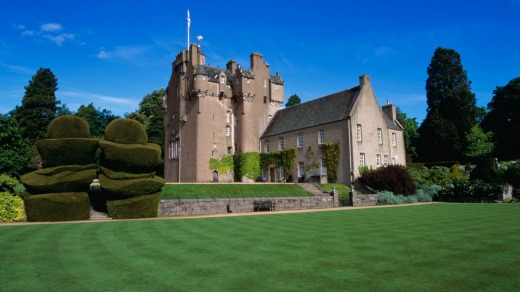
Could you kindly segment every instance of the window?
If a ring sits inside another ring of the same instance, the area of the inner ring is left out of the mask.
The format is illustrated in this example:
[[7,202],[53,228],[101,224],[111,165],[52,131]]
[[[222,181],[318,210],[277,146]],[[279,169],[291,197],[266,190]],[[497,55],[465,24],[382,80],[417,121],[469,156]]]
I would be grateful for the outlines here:
[[278,90],[278,85],[277,86],[276,84],[275,89]]
[[220,76],[220,83],[225,83],[226,81],[226,80],[225,76]]
[[362,141],[362,128],[360,124],[357,124],[356,131],[356,135],[357,141]]
[[175,141],[171,141],[169,147],[169,159],[173,159],[178,158],[178,142],[176,139]]
[[225,130],[225,134],[226,136],[230,136],[230,128],[228,125]]
[[396,133],[392,133],[392,146],[394,146],[395,148],[396,144]]
[[298,148],[302,148],[303,146],[303,135],[302,133],[298,133],[297,142],[297,146]]
[[279,144],[278,142],[279,146],[278,144],[279,148],[279,151],[283,151],[284,149],[284,139],[283,137],[279,137],[279,142],[278,140]]
[[231,155],[232,153],[233,155],[233,152],[232,147],[228,147],[227,149],[228,149],[227,153]]
[[380,128],[376,129],[378,130],[378,143],[381,144],[383,143],[382,136],[382,129]]
[[325,176],[327,175],[327,170],[326,163],[325,159],[321,158],[320,163],[320,175]]
[[250,79],[246,79],[246,83],[249,84],[250,84],[251,80]]
[[269,142],[267,139],[265,142],[265,152],[269,153],[268,152],[270,151],[269,146]]
[[263,79],[263,87],[267,87],[267,79]]
[[226,112],[226,123],[229,124],[231,120],[231,113],[230,112]]
[[365,153],[360,153],[360,166],[365,166]]
[[381,166],[381,156],[382,155],[378,154],[376,156],[376,166],[379,167]]
[[298,177],[304,177],[305,173],[304,164],[303,162],[298,162]]
[[319,129],[319,144],[321,144],[325,143],[324,129],[323,131],[323,129]]
[[267,96],[264,96],[263,101],[265,103],[267,103]]
[[388,155],[384,155],[384,164],[385,166],[388,165],[389,161],[389,159]]
[[283,167],[281,166],[278,167],[279,179],[280,181],[283,180],[284,176]]
[[392,165],[395,165],[395,158],[392,158]]

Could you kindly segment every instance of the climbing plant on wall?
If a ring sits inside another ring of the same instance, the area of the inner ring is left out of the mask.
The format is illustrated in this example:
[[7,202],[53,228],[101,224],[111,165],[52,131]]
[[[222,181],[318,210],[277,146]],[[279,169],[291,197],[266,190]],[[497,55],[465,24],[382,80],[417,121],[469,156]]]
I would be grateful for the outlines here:
[[246,153],[236,153],[233,158],[234,161],[235,179],[239,181],[245,176],[249,179],[253,180],[257,180],[261,176],[260,163],[260,157],[259,153],[255,152],[248,152]]
[[268,168],[270,164],[274,164],[274,165],[283,167],[285,174],[290,174],[292,171],[292,166],[293,168],[295,157],[296,159],[297,152],[296,148],[287,148],[287,149],[277,152],[264,153],[260,153],[260,168],[264,170]]
[[211,170],[215,170],[219,173],[229,173],[233,172],[234,166],[233,156],[224,154],[223,156],[222,154],[222,159],[212,158],[211,157],[209,163],[209,167]]
[[330,183],[335,183],[337,180],[337,176],[339,160],[340,152],[339,142],[327,142],[319,145],[320,149],[326,164],[327,170],[327,178]]

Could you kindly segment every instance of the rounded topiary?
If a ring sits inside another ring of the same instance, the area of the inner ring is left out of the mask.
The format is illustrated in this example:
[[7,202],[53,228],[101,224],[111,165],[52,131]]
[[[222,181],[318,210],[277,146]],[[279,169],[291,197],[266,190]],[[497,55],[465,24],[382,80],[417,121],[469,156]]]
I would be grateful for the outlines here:
[[90,138],[90,131],[88,123],[83,119],[79,117],[70,115],[64,115],[52,120],[47,129],[47,138],[51,139],[66,138]]
[[104,135],[105,140],[117,143],[124,144],[146,144],[148,141],[147,133],[143,125],[139,122],[135,120],[129,119],[116,119],[109,124],[105,130]]

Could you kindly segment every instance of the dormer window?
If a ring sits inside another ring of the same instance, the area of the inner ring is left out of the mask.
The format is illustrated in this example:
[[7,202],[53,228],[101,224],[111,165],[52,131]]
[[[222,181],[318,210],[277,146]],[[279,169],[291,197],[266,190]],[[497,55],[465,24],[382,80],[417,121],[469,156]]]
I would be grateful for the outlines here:
[[220,76],[220,83],[225,83],[226,81],[226,80],[225,76]]

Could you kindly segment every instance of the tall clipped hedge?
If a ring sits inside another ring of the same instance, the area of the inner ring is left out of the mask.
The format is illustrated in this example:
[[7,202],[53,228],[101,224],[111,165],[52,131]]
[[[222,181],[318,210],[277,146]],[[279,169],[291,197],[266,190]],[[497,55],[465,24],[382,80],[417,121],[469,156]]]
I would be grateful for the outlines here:
[[339,163],[340,151],[339,142],[327,142],[319,145],[320,149],[326,164],[327,170],[327,178],[329,183],[335,183],[337,180],[338,167]]
[[260,162],[260,154],[256,152],[247,152],[245,153],[236,153],[234,156],[235,180],[241,181],[244,176],[249,179],[255,181],[259,179],[261,175]]

